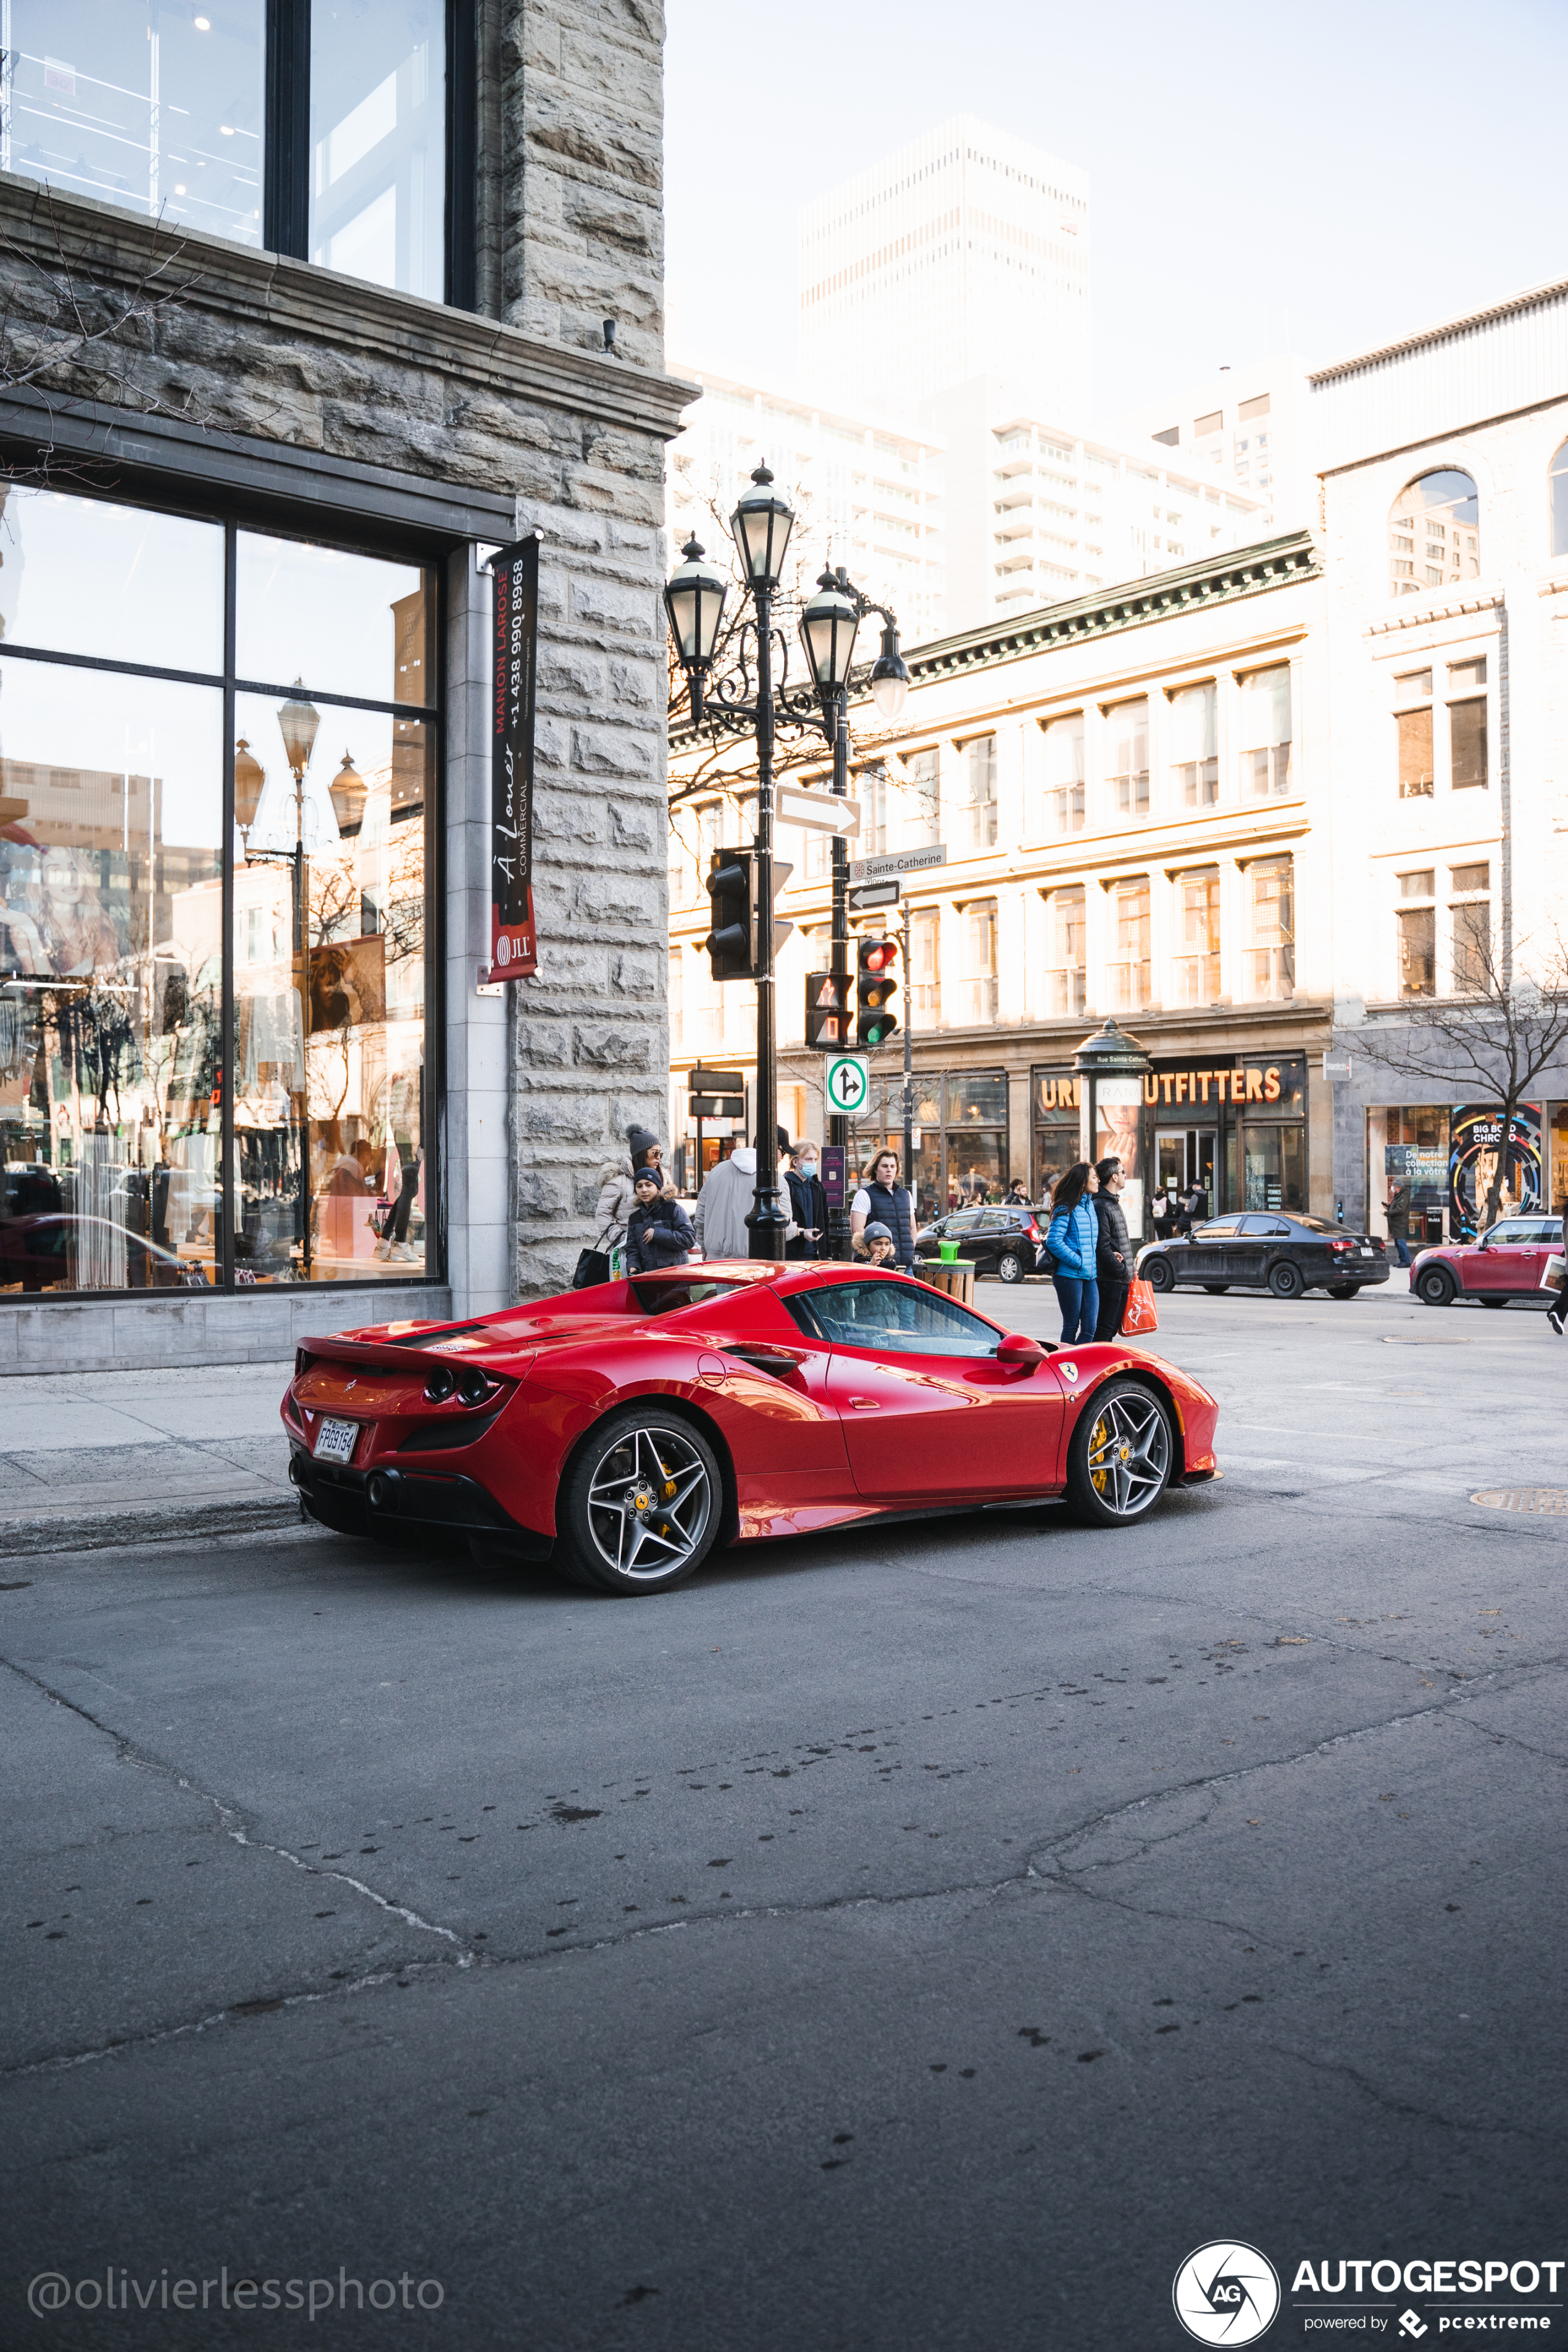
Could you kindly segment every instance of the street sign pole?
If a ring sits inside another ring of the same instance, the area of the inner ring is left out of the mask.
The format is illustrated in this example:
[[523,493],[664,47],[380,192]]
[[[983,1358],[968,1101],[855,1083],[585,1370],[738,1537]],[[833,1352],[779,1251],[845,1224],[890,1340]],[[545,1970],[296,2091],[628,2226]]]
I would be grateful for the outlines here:
[[[847,1010],[847,901],[848,850],[846,835],[835,834],[831,845],[833,882],[831,968],[840,983],[841,999]],[[847,796],[848,732],[846,693],[841,690],[834,701],[832,793]],[[829,1202],[827,1255],[835,1260],[849,1257],[847,1186],[840,1184],[837,1203]],[[828,1118],[827,1144],[847,1154],[849,1137],[847,1118],[834,1113]]]
[[912,1086],[912,1008],[913,988],[910,950],[910,916],[907,906],[902,908],[900,940],[905,996],[904,1015],[902,1112],[904,1181],[913,1204],[916,1195],[912,1135],[913,1090]]
[[773,866],[774,711],[772,676],[772,595],[760,587],[755,588],[757,686],[755,730],[758,756],[758,812],[755,841],[756,921],[755,961],[757,999],[756,1157],[753,1207],[746,1220],[752,1259],[783,1261],[787,1223],[779,1198],[777,1161],[777,1092]]

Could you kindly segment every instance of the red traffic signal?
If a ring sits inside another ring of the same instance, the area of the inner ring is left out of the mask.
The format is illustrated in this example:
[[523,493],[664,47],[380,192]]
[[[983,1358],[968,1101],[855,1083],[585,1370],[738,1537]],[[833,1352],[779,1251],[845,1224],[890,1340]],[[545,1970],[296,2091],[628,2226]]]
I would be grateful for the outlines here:
[[808,974],[805,985],[805,1040],[808,1047],[833,1049],[842,1047],[847,1041],[847,976],[826,971]]
[[864,937],[858,942],[855,1043],[871,1048],[888,1041],[899,1025],[889,1007],[897,991],[896,967],[899,950],[895,942],[886,938]]

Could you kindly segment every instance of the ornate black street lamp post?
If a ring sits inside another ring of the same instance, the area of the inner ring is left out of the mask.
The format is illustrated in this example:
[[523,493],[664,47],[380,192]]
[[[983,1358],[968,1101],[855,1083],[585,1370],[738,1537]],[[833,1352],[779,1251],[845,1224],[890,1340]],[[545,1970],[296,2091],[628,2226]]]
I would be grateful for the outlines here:
[[[688,681],[693,728],[754,735],[758,767],[758,812],[753,850],[753,970],[757,992],[756,1172],[753,1208],[747,1220],[752,1257],[782,1261],[788,1221],[780,1200],[777,1167],[777,1045],[773,911],[773,758],[777,728],[819,731],[833,748],[833,791],[845,793],[847,775],[847,688],[857,628],[868,610],[883,614],[883,647],[870,677],[879,711],[890,719],[900,710],[909,682],[892,614],[860,595],[841,572],[826,572],[801,614],[800,633],[820,710],[806,693],[788,690],[788,641],[774,625],[774,605],[795,516],[765,465],[757,467],[731,517],[731,535],[755,615],[739,633],[737,671],[714,682],[711,674],[728,583],[693,536],[664,591],[671,636]],[[842,835],[834,836],[833,970],[847,977],[847,848]],[[847,1140],[846,1122],[834,1120],[834,1141]]]

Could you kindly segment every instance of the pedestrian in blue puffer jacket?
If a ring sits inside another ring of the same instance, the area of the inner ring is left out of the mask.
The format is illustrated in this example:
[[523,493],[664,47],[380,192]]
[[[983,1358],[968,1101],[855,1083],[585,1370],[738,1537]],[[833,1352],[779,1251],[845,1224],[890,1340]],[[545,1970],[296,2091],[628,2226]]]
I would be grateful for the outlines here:
[[1097,1265],[1100,1229],[1092,1197],[1100,1187],[1095,1167],[1080,1161],[1068,1168],[1055,1187],[1046,1249],[1053,1262],[1055,1286],[1063,1314],[1062,1340],[1068,1345],[1089,1342],[1094,1337],[1099,1307]]

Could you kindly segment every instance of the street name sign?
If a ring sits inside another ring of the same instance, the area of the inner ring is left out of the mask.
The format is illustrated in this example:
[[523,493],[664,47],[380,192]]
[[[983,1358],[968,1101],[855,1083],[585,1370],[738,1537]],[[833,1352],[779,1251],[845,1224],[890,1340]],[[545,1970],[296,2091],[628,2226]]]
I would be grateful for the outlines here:
[[852,911],[863,911],[899,905],[901,887],[897,880],[863,885],[850,891],[848,903]]
[[947,862],[945,845],[933,845],[929,846],[894,854],[880,855],[850,862],[847,877],[853,885],[897,878],[900,875],[943,866]]
[[837,1116],[854,1116],[859,1113],[868,1099],[870,1089],[869,1062],[864,1055],[839,1055],[831,1057],[825,1063],[825,1097],[828,1113]]
[[774,812],[776,822],[848,836],[859,834],[861,820],[860,803],[855,799],[780,783],[775,787]]

